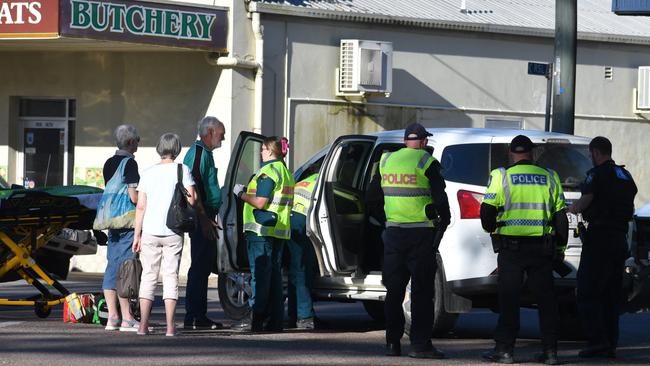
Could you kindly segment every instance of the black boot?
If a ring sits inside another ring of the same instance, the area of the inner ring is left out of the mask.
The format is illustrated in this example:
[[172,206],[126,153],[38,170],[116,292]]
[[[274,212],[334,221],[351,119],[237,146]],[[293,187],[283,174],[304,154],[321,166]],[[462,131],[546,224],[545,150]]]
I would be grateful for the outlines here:
[[541,353],[537,354],[535,358],[537,362],[546,364],[547,365],[559,365],[560,363],[558,359],[557,353],[557,349],[547,349],[549,350],[545,350]]
[[414,350],[410,351],[408,355],[408,356],[412,358],[431,359],[443,359],[445,358],[445,354],[434,347],[430,348],[432,349],[418,351]]
[[388,356],[400,356],[401,354],[401,347],[400,343],[387,343],[385,347],[385,355]]
[[257,314],[251,311],[248,316],[244,317],[233,329],[245,332],[263,332],[263,324],[264,316]]
[[598,345],[590,345],[579,352],[578,356],[582,358],[593,358],[600,357],[615,358],[616,356],[615,350],[607,344],[600,344]]
[[499,363],[510,364],[514,363],[512,352],[504,351],[498,351],[495,347],[495,349],[488,351],[482,353],[482,358],[488,361]]

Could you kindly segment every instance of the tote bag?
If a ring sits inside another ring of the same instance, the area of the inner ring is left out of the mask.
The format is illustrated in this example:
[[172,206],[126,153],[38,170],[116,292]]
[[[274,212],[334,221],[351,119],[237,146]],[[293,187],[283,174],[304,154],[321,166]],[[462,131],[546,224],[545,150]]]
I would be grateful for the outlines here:
[[182,180],[182,164],[177,164],[177,182],[175,186],[174,193],[168,211],[166,222],[167,227],[176,233],[191,232],[195,230],[197,226],[198,218],[195,209],[188,204],[187,200],[188,192],[183,185]]
[[124,261],[120,266],[118,272],[118,276],[116,284],[116,290],[119,297],[130,299],[138,299],[139,290],[142,271],[142,265],[137,254],[134,256]]
[[127,162],[131,158],[123,158],[116,171],[107,184],[97,207],[97,211],[95,220],[93,224],[93,229],[97,230],[133,228],[135,216],[135,204],[133,204],[128,194],[128,186],[123,181],[125,167]]

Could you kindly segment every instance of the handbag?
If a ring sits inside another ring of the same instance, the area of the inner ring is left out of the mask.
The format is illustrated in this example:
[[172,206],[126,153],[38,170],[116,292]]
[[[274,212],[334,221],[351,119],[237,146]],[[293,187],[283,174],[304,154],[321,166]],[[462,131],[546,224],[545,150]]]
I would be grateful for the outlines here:
[[97,206],[96,215],[93,225],[93,230],[119,229],[134,228],[135,214],[135,205],[131,200],[128,193],[128,187],[123,181],[125,167],[127,162],[131,158],[123,158],[116,171],[106,185],[105,189]]
[[142,266],[137,253],[133,257],[126,260],[119,267],[116,286],[117,294],[120,297],[130,299],[138,299],[139,289],[142,270]]
[[187,201],[189,194],[182,183],[182,164],[177,164],[177,181],[168,211],[166,222],[167,227],[176,233],[179,234],[183,232],[191,232],[195,230],[198,222],[196,211]]

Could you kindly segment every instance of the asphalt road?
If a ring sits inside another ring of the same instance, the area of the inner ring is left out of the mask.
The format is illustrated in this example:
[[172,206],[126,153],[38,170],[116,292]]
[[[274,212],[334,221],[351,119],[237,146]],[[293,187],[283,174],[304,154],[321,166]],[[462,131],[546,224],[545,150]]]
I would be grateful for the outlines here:
[[[243,334],[227,330],[183,332],[176,338],[165,337],[162,301],[157,299],[152,320],[158,324],[153,335],[139,336],[132,333],[108,332],[95,325],[62,323],[61,305],[46,319],[38,319],[30,307],[0,307],[0,365],[89,365],[93,366],[138,365],[411,365],[449,364],[454,365],[487,364],[480,360],[480,352],[493,347],[492,334],[497,316],[487,311],[476,311],[460,316],[455,332],[444,338],[433,340],[436,346],[447,353],[448,359],[440,361],[410,359],[406,357],[390,358],[383,356],[384,332],[380,325],[372,321],[359,303],[317,303],[316,312],[327,324],[326,329],[306,332],[290,331],[274,334]],[[621,322],[621,346],[616,360],[582,361],[576,356],[583,343],[572,341],[561,341],[559,355],[565,364],[603,364],[650,365],[650,313],[624,315]],[[515,354],[515,362],[531,363],[539,347],[537,317],[534,311],[523,310],[522,315],[522,327]],[[101,276],[76,274],[63,283],[73,292],[96,292],[101,282]],[[26,297],[35,293],[28,285],[20,282],[0,284],[0,296],[4,298]],[[230,324],[219,307],[216,290],[210,290],[210,317]],[[182,322],[183,307],[180,303],[177,322]],[[403,351],[408,351],[406,338],[403,342]]]

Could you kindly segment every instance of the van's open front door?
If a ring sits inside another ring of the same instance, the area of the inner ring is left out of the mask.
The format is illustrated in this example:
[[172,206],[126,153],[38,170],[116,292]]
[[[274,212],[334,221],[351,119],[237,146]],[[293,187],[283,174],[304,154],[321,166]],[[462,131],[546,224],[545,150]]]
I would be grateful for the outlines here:
[[363,230],[366,220],[366,206],[364,200],[363,181],[365,177],[369,159],[375,144],[376,136],[349,135],[340,137],[333,143],[325,158],[321,168],[318,182],[313,197],[314,201],[308,214],[307,233],[315,247],[321,271],[325,275],[331,275],[337,273],[348,273],[356,269],[360,245],[363,245]]
[[248,270],[248,265],[246,245],[243,235],[243,222],[242,218],[243,206],[243,201],[235,197],[232,191],[235,184],[247,185],[254,174],[259,170],[261,163],[260,152],[264,136],[248,132],[241,132],[233,148],[222,192],[223,203],[220,212],[223,228],[220,234],[217,247],[217,269],[219,273],[236,272]]

